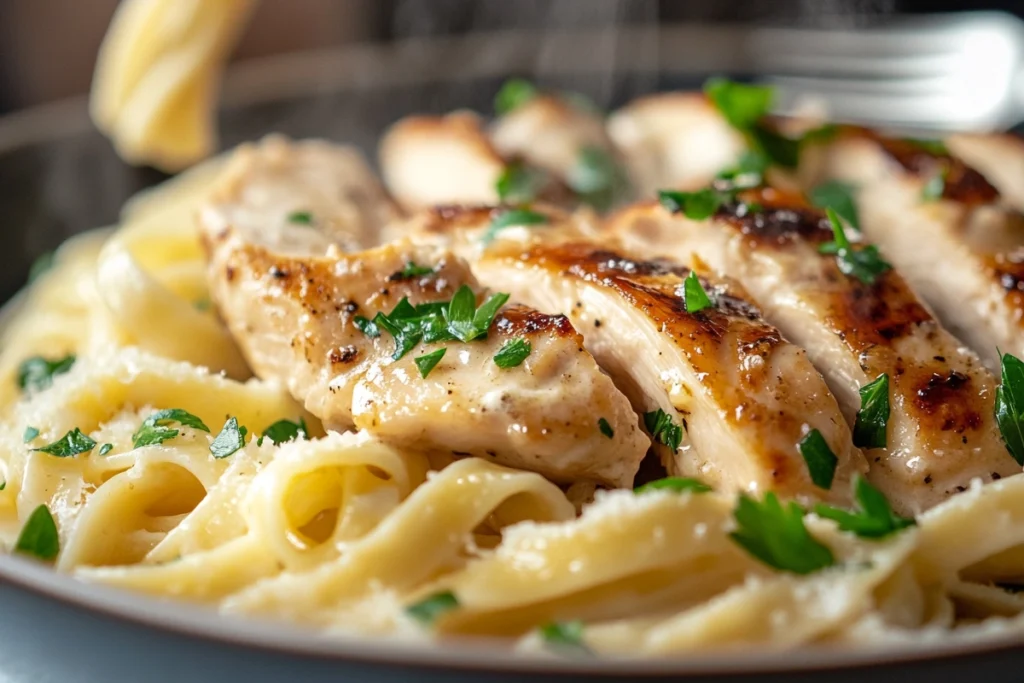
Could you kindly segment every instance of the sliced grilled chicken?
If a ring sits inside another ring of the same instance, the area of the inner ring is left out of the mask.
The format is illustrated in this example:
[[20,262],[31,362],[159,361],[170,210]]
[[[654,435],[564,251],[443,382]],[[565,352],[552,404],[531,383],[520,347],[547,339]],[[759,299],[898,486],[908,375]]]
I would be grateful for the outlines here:
[[820,245],[833,241],[832,228],[821,212],[808,206],[800,196],[762,188],[741,193],[739,200],[725,205],[709,220],[694,220],[670,212],[654,202],[634,206],[614,217],[609,230],[632,250],[706,265],[739,281],[783,334],[804,349],[825,377],[851,426],[861,405],[859,389],[884,374],[888,376],[891,409],[884,447],[867,450],[871,479],[903,513],[920,512],[967,486],[974,477],[989,480],[1021,471],[1003,446],[993,416],[995,382],[974,354],[952,337],[920,302],[897,271],[887,270],[870,284],[841,272],[835,255],[818,253]]
[[415,116],[404,118],[393,125],[381,140],[379,151],[380,164],[384,180],[390,192],[403,207],[410,210],[440,204],[492,204],[498,201],[496,184],[505,167],[505,161],[492,145],[482,128],[479,117],[469,112],[456,112],[443,117]]
[[[991,369],[998,367],[998,349],[1018,356],[1024,353],[1024,216],[1002,203],[1000,194],[982,175],[958,159],[933,152],[911,141],[885,139],[864,131],[850,129],[825,146],[812,146],[804,152],[800,170],[802,181],[809,186],[824,180],[841,180],[855,185],[860,224],[868,240],[875,242],[913,287],[932,307],[951,332],[974,349]],[[931,201],[924,197],[929,182],[942,196]],[[935,179],[941,174],[946,178],[941,184]]]
[[[464,284],[472,289],[479,305],[485,294],[463,262],[445,249],[402,242],[351,253],[314,243],[318,225],[336,225],[334,234],[347,235],[340,216],[317,214],[315,226],[283,222],[280,217],[297,206],[311,206],[320,189],[305,166],[307,147],[248,149],[201,212],[202,235],[210,258],[209,275],[212,297],[256,375],[279,381],[331,430],[366,429],[398,446],[416,451],[480,457],[540,473],[558,482],[591,481],[627,487],[649,445],[628,402],[583,348],[583,340],[564,316],[550,316],[522,306],[507,306],[495,316],[484,338],[468,342],[415,343],[405,355],[395,360],[397,341],[382,322],[379,336],[367,336],[365,320],[395,310],[406,298],[412,306],[448,301]],[[529,355],[516,367],[500,368],[493,359],[505,342],[524,338],[531,346]],[[446,354],[424,379],[414,359],[442,348]],[[304,167],[298,177],[311,180],[300,184],[278,175],[286,168]],[[597,422],[601,416],[610,423],[612,435],[603,434]],[[332,148],[325,146],[316,153],[331,156]],[[331,169],[317,165],[318,172],[330,175]],[[423,307],[416,315],[430,315]],[[300,243],[309,248],[298,254]]]
[[624,157],[639,197],[650,196],[662,188],[687,188],[704,185],[720,171],[735,164],[745,149],[743,138],[723,119],[703,94],[679,92],[655,95],[638,98],[611,115],[607,123],[610,136]]
[[1024,211],[1024,139],[1014,134],[953,134],[944,141],[951,154],[955,156],[984,175],[989,182],[996,187],[1006,200],[1019,211]]
[[[703,283],[717,301],[716,307],[691,314],[685,311],[683,284],[690,271],[666,261],[638,261],[605,247],[577,239],[577,227],[550,213],[552,225],[527,231],[502,233],[483,251],[479,241],[489,217],[481,208],[458,213],[449,210],[421,215],[412,230],[414,239],[445,244],[469,260],[478,279],[544,311],[565,311],[584,336],[587,347],[641,414],[663,410],[681,430],[682,445],[665,462],[673,472],[700,478],[724,490],[773,491],[807,500],[847,500],[851,473],[867,469],[861,453],[852,446],[850,431],[822,378],[801,350],[785,341],[745,299],[741,289],[729,281],[704,278]],[[797,444],[814,428],[819,431],[839,461],[831,491],[813,485]]]

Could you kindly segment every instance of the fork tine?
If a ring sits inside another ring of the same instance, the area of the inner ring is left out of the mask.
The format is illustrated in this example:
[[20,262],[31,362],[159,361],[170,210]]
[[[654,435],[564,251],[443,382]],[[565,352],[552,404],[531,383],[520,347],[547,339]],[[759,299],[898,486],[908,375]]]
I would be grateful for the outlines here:
[[948,76],[943,74],[920,77],[890,77],[883,78],[851,78],[786,76],[770,77],[762,80],[767,84],[777,87],[782,94],[792,92],[813,93],[822,97],[848,94],[853,95],[886,95],[895,98],[913,98],[944,91],[949,80]]
[[[807,101],[824,104],[830,119],[852,123],[875,124],[883,123],[901,126],[953,128],[966,123],[955,115],[955,110],[949,97],[938,95],[924,95],[893,90],[888,92],[870,89],[864,92],[853,92],[838,88],[803,87],[792,83],[792,79],[776,79],[780,89],[779,111],[791,113]],[[934,114],[943,111],[946,118],[940,121]],[[816,79],[805,79],[812,82]]]
[[902,54],[886,45],[879,44],[872,48],[862,44],[858,51],[837,52],[814,42],[810,42],[774,50],[769,52],[755,46],[751,47],[752,53],[764,71],[830,74],[834,76],[882,74],[900,76],[922,75],[948,71],[956,62],[957,54],[955,44],[942,50],[924,51],[913,51]]

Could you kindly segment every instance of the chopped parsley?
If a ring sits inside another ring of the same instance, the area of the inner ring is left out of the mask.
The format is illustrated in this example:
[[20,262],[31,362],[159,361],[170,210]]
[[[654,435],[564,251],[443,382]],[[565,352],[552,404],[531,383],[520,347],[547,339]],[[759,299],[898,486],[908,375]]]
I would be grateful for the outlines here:
[[376,338],[380,336],[380,331],[376,323],[363,316],[355,316],[353,320],[356,327],[368,337],[372,338]]
[[100,448],[98,452],[98,456],[106,456],[109,452],[113,450],[113,444],[109,443],[104,443]]
[[430,596],[419,602],[406,608],[406,614],[423,625],[431,625],[442,615],[459,607],[458,598],[450,591],[445,591]]
[[815,513],[822,517],[835,521],[841,530],[851,532],[860,537],[878,539],[899,531],[916,524],[915,520],[901,517],[895,514],[885,496],[862,476],[857,475],[854,480],[854,496],[857,510],[851,512],[825,504],[818,504],[815,508]]
[[588,655],[592,653],[583,641],[584,625],[582,621],[576,620],[563,622],[552,622],[539,627],[539,633],[546,646],[553,651],[568,655]]
[[57,441],[39,448],[30,449],[33,451],[43,452],[56,457],[72,457],[80,454],[89,452],[96,446],[96,442],[87,435],[82,432],[76,427],[65,434],[62,438]]
[[773,492],[768,492],[763,501],[759,502],[741,493],[734,514],[738,528],[729,535],[737,544],[758,560],[775,569],[800,574],[807,574],[835,565],[835,558],[829,547],[816,540],[808,531],[804,523],[805,510],[796,502],[789,502],[784,506]]
[[1024,363],[1012,354],[1001,354],[1001,381],[995,396],[995,419],[1007,450],[1018,464],[1024,465]]
[[221,431],[210,444],[210,451],[214,458],[220,459],[225,458],[231,455],[244,447],[245,443],[245,438],[248,432],[247,428],[239,425],[236,417],[230,417],[225,423]]
[[704,289],[700,281],[695,272],[691,270],[684,282],[684,303],[687,313],[694,314],[715,306]]
[[194,301],[193,304],[194,308],[199,311],[202,312],[208,311],[212,306],[212,301],[208,298],[204,298]]
[[39,434],[40,430],[32,426],[27,426],[23,434],[23,443],[28,443],[35,439]]
[[712,78],[705,83],[704,90],[706,95],[723,116],[734,128],[745,130],[753,127],[769,112],[774,98],[773,88],[739,83],[722,78]]
[[798,442],[798,448],[807,466],[812,481],[817,487],[827,490],[831,489],[838,460],[819,430],[813,429]]
[[472,290],[466,285],[462,285],[450,302],[448,308],[443,310],[443,316],[447,323],[448,331],[462,342],[468,342],[480,337],[485,336],[498,311],[509,299],[509,294],[505,293],[492,294],[480,307],[475,307],[475,296]]
[[73,367],[76,358],[73,354],[57,359],[48,359],[42,356],[33,356],[22,361],[18,367],[17,378],[18,386],[23,390],[41,391],[51,386],[54,376],[66,373]]
[[822,209],[832,208],[838,216],[847,222],[850,226],[859,231],[859,216],[854,199],[855,187],[849,184],[839,181],[829,181],[813,187],[808,193],[808,198],[812,204]]
[[0,491],[4,491],[6,488],[6,480],[2,481],[0,481]]
[[294,211],[289,213],[287,217],[288,222],[293,224],[309,226],[313,224],[314,220],[313,214],[308,211]]
[[669,447],[674,453],[681,446],[683,435],[683,430],[682,426],[675,424],[669,414],[659,408],[655,411],[648,412],[643,415],[645,427],[653,439]]
[[549,181],[548,175],[542,170],[528,166],[518,161],[513,161],[506,166],[496,182],[496,190],[500,202],[510,204],[528,203],[534,201],[538,194]]
[[939,139],[930,139],[904,138],[904,141],[929,153],[936,156],[946,156],[950,154],[945,143]]
[[943,168],[928,179],[922,187],[921,196],[922,201],[927,202],[937,201],[942,198],[945,190],[945,183],[948,172],[948,168]]
[[168,426],[173,422],[209,433],[210,429],[205,425],[201,419],[185,410],[176,408],[157,411],[146,418],[132,437],[134,448],[160,444],[179,435],[179,429]]
[[483,244],[490,244],[501,230],[511,227],[526,227],[544,224],[548,223],[548,217],[544,214],[523,208],[515,208],[499,212],[492,220],[482,238]]
[[54,252],[50,251],[42,254],[33,262],[29,270],[28,277],[28,283],[32,284],[40,277],[51,269],[55,262],[55,256]]
[[494,108],[497,114],[504,115],[511,112],[538,96],[539,91],[535,85],[526,79],[514,78],[505,81],[496,95],[494,101]]
[[602,417],[598,421],[598,426],[600,431],[603,435],[609,439],[614,439],[614,431],[611,425],[606,418]]
[[261,445],[264,438],[269,438],[276,445],[298,439],[300,436],[305,439],[309,437],[307,426],[303,418],[300,418],[298,422],[282,419],[275,422],[266,428],[262,433],[258,445]]
[[402,270],[394,274],[391,278],[397,280],[407,280],[425,276],[432,275],[436,272],[433,267],[425,266],[420,266],[412,261],[408,261]]
[[414,362],[418,369],[421,377],[425,379],[436,366],[446,353],[447,347],[442,347],[425,355],[414,358]]
[[13,548],[14,552],[30,556],[45,561],[53,561],[59,553],[59,534],[53,517],[46,505],[42,503],[32,512],[21,530]]
[[879,276],[891,269],[891,265],[883,259],[874,245],[869,245],[854,249],[846,237],[841,219],[832,208],[826,208],[826,213],[833,229],[834,241],[819,246],[819,252],[825,254],[834,254],[840,271],[845,275],[854,277],[867,285],[873,285]]
[[583,202],[592,206],[599,211],[606,211],[615,203],[617,199],[625,194],[628,188],[625,175],[616,160],[610,152],[600,147],[590,146],[581,149],[575,165],[568,172],[566,182]]
[[532,349],[531,342],[523,338],[519,337],[505,342],[494,358],[495,364],[502,369],[506,369],[519,366],[529,355]]
[[660,204],[667,210],[674,213],[680,212],[692,220],[704,220],[714,215],[723,204],[725,199],[721,193],[711,188],[706,188],[696,191],[690,192],[663,190],[658,192]]
[[686,492],[700,493],[711,492],[712,488],[700,480],[692,478],[676,477],[671,476],[649,482],[634,489],[634,493],[638,495],[652,491],[661,490],[667,490],[679,493]]
[[887,441],[887,426],[890,415],[889,379],[887,374],[882,374],[876,379],[860,388],[861,407],[857,414],[853,432],[853,439],[854,445],[860,448],[885,448]]

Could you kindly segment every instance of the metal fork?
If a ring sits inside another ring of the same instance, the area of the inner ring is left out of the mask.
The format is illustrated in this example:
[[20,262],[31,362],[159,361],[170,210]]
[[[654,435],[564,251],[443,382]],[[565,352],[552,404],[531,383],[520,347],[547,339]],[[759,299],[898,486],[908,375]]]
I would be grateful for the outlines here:
[[876,28],[845,31],[763,28],[750,33],[746,46],[757,73],[765,74],[763,80],[778,87],[778,108],[783,114],[823,104],[831,119],[872,125],[930,130],[1001,130],[1024,121],[1024,21],[1002,12],[972,12],[901,19]]

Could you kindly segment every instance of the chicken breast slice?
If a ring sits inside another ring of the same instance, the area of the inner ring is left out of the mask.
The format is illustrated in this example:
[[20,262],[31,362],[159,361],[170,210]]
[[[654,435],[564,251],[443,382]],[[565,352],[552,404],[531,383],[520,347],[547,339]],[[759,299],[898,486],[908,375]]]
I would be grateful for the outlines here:
[[858,390],[883,375],[888,377],[890,410],[884,447],[867,450],[870,478],[903,513],[919,513],[969,485],[973,478],[991,480],[1021,471],[1003,445],[993,415],[996,383],[977,358],[942,327],[895,269],[883,272],[873,284],[841,273],[835,255],[818,253],[820,245],[833,241],[832,227],[820,211],[807,205],[801,196],[764,188],[741,193],[739,202],[727,204],[708,220],[692,220],[652,202],[633,206],[613,218],[608,229],[633,251],[675,258],[688,263],[700,263],[738,280],[781,333],[803,348],[826,379],[852,426],[862,402]]
[[635,99],[609,117],[607,126],[610,136],[624,158],[639,197],[650,197],[662,188],[690,188],[703,186],[721,170],[735,165],[746,148],[742,136],[727,123],[702,93],[675,92],[648,96]]
[[[664,412],[682,430],[680,447],[673,452],[658,444],[667,467],[674,473],[697,477],[725,491],[771,491],[805,500],[848,501],[852,473],[867,470],[862,454],[852,446],[849,429],[825,383],[801,350],[785,341],[743,297],[742,290],[733,283],[715,278],[702,278],[703,285],[718,302],[714,308],[692,314],[686,312],[682,286],[690,271],[667,261],[640,261],[606,246],[579,240],[580,228],[562,214],[549,212],[550,226],[502,232],[486,249],[479,241],[490,217],[485,209],[469,209],[457,214],[450,210],[421,213],[409,227],[413,239],[448,246],[469,260],[478,279],[544,311],[565,311],[584,336],[586,346],[640,413]],[[830,491],[813,484],[797,444],[816,428],[839,460]]]
[[[256,375],[279,381],[331,430],[365,429],[401,448],[444,455],[476,456],[514,467],[535,471],[557,482],[587,481],[628,487],[649,444],[630,405],[584,349],[583,340],[564,316],[545,315],[524,306],[507,306],[495,315],[484,337],[473,341],[414,342],[403,356],[396,353],[398,342],[381,322],[376,335],[366,324],[379,313],[449,301],[463,285],[471,288],[479,305],[486,294],[463,261],[445,249],[405,241],[349,253],[316,241],[320,226],[332,226],[345,243],[344,219],[320,205],[313,225],[281,219],[296,206],[313,207],[325,179],[313,182],[303,142],[283,148],[276,144],[244,151],[201,212],[200,223],[210,261],[209,274],[212,298]],[[501,368],[493,357],[512,339],[528,342],[531,352],[519,366]],[[446,353],[424,379],[414,359],[441,349]],[[345,159],[344,151],[324,145],[316,154]],[[604,434],[597,421],[606,419],[613,434]],[[329,167],[317,166],[317,173],[331,174]],[[292,171],[308,182],[293,182]],[[428,315],[430,306],[417,310],[417,315]]]
[[[915,290],[930,305],[951,332],[974,349],[992,370],[999,367],[998,349],[1019,356],[1024,355],[1024,216],[1006,204],[997,190],[982,175],[958,159],[934,153],[911,142],[885,139],[867,132],[852,129],[826,145],[810,147],[801,158],[800,178],[807,187],[826,180],[841,180],[856,187],[856,200],[862,231],[901,272]],[[931,200],[925,199],[925,185],[944,173],[941,197]]]

